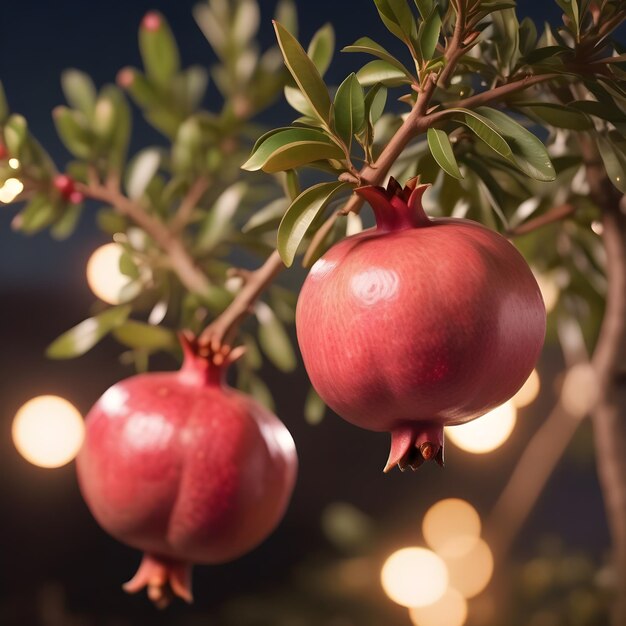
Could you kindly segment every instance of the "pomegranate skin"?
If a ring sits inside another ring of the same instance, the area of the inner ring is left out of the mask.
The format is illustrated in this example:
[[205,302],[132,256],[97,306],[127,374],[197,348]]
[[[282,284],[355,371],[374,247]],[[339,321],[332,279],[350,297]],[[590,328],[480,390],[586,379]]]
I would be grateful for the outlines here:
[[374,208],[378,227],[345,239],[331,248],[312,268],[299,295],[296,316],[298,342],[311,383],[330,408],[346,420],[367,430],[392,432],[392,448],[386,471],[395,465],[416,467],[433,457],[443,464],[443,427],[471,421],[506,401],[522,386],[538,359],[545,335],[546,314],[539,288],[524,259],[504,237],[470,220],[426,218],[420,202],[426,188],[411,180],[404,190],[392,179],[388,189],[369,186],[357,190]]
[[179,372],[142,374],[125,380],[111,387],[92,408],[86,419],[86,439],[77,461],[79,483],[84,499],[99,524],[119,541],[146,552],[137,576],[124,587],[132,593],[147,585],[151,599],[163,606],[170,591],[191,600],[189,563],[219,563],[232,560],[254,548],[276,527],[286,508],[296,479],[297,459],[294,444],[288,431],[279,419],[253,399],[222,384],[224,368],[197,354],[186,341],[184,366]]

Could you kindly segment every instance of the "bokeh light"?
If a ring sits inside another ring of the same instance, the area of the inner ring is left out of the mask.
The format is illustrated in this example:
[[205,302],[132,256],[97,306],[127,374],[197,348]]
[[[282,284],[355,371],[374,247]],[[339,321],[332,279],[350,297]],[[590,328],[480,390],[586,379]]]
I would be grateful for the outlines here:
[[424,607],[414,607],[409,609],[409,613],[411,620],[415,626],[463,626],[467,618],[468,610],[467,603],[464,597],[456,589],[449,587],[441,598],[434,603]]
[[32,464],[42,467],[51,468],[59,467],[68,463],[76,456],[82,444],[84,436],[84,423],[80,413],[72,404],[63,398],[51,395],[46,395],[33,398],[24,404],[17,412],[12,425],[12,435],[14,443],[19,453]]
[[538,396],[540,389],[540,379],[537,371],[534,368],[529,377],[521,388],[511,400],[516,408],[521,408],[530,405]]
[[20,165],[20,161],[16,158],[13,157],[8,160],[9,167],[15,170],[19,169]]
[[470,550],[457,557],[443,557],[448,570],[450,586],[457,590],[466,598],[471,598],[483,591],[490,582],[493,572],[494,564],[491,550],[484,540],[478,539]]
[[458,557],[471,550],[480,537],[481,527],[480,516],[471,504],[463,500],[455,498],[450,498],[438,502],[429,509],[423,519],[422,531],[427,544],[442,557]]
[[13,202],[14,199],[23,191],[24,187],[23,183],[19,179],[15,178],[8,178],[0,188],[0,202],[7,204]]
[[446,437],[458,447],[468,452],[482,454],[490,452],[501,446],[510,437],[516,422],[516,409],[512,402],[508,401],[479,418],[465,424],[445,428]]
[[565,376],[561,393],[561,402],[566,411],[574,418],[582,419],[593,407],[597,401],[599,390],[595,372],[592,366],[587,363],[582,363],[574,366],[569,369]]
[[448,575],[445,563],[440,557],[431,551],[424,548],[410,547],[396,551],[386,560],[381,572],[381,582],[384,590],[391,600],[403,606],[408,607],[426,606],[439,600],[445,593],[448,583]]
[[119,244],[110,243],[97,248],[91,256],[87,264],[86,273],[89,286],[95,295],[106,303],[115,305],[121,302],[121,292],[132,280],[120,271],[120,259],[123,253],[123,249]]

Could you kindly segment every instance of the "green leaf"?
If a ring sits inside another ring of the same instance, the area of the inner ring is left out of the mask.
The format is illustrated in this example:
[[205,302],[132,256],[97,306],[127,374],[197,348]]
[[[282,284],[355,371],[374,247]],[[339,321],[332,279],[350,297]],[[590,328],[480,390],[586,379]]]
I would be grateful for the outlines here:
[[85,115],[90,119],[93,114],[97,96],[95,87],[90,77],[85,73],[76,69],[68,69],[63,72],[61,76],[61,82],[64,95],[70,106],[81,111]]
[[404,73],[411,82],[415,82],[415,79],[407,68],[382,46],[371,39],[367,37],[362,37],[349,46],[343,48],[342,52],[358,52],[371,54],[388,63]]
[[544,145],[539,138],[502,112],[488,107],[479,107],[476,112],[493,122],[506,140],[513,153],[511,161],[515,163],[519,169],[535,180],[546,182],[555,180],[556,174],[548,153]]
[[494,124],[489,120],[471,110],[459,108],[447,110],[453,113],[453,118],[464,124],[474,132],[479,138],[500,155],[508,159],[513,155],[511,149]]
[[336,94],[334,102],[335,117],[334,121],[335,129],[338,134],[350,149],[353,134],[359,132],[365,122],[365,106],[363,90],[355,74],[351,73],[339,87]]
[[284,86],[284,94],[287,101],[291,107],[311,120],[317,126],[321,125],[321,122],[317,119],[316,115],[307,99],[298,88],[288,85]]
[[150,351],[172,349],[178,345],[178,341],[174,332],[161,326],[156,326],[132,320],[128,320],[113,329],[112,333],[116,340],[128,347],[135,349],[145,349]]
[[426,19],[430,15],[432,11],[435,6],[435,0],[414,0],[416,6],[419,12],[422,19]]
[[340,182],[328,182],[315,185],[305,190],[291,203],[280,224],[278,231],[278,239],[277,248],[286,266],[291,266],[301,242],[306,235],[309,228],[317,216],[324,210],[335,195],[350,186],[346,183]]
[[317,393],[313,387],[311,387],[306,397],[304,408],[304,416],[307,423],[311,425],[318,425],[323,419],[326,412],[326,405],[319,395]]
[[2,82],[0,82],[0,124],[4,123],[8,116],[10,111],[6,97]]
[[463,177],[460,171],[449,139],[446,133],[442,130],[433,128],[429,128],[427,134],[428,145],[433,156],[442,169],[451,176],[458,179],[462,179]]
[[261,209],[255,212],[245,224],[242,228],[242,232],[245,233],[258,229],[269,230],[278,225],[289,205],[289,201],[285,198],[279,198]]
[[383,60],[375,60],[368,63],[357,72],[357,77],[361,85],[365,86],[369,86],[380,83],[388,87],[396,87],[405,84],[409,84],[412,82],[405,72],[399,69],[395,66]]
[[271,135],[258,146],[246,163],[241,168],[250,171],[257,171],[261,169],[267,172],[276,172],[293,168],[321,159],[340,159],[344,157],[343,151],[324,133],[314,129],[298,128],[285,129]]
[[574,130],[588,130],[592,128],[593,124],[587,115],[582,112],[560,104],[543,102],[521,102],[517,105],[521,111],[535,116],[544,122],[557,128],[562,128]]
[[403,41],[408,43],[415,39],[417,32],[415,18],[406,0],[374,0],[381,19],[389,31]]
[[112,330],[125,322],[131,312],[131,306],[124,305],[110,308],[96,316],[87,319],[58,337],[46,350],[46,354],[49,358],[58,359],[65,359],[79,356],[87,352]]
[[156,148],[146,148],[137,154],[128,165],[125,184],[128,196],[134,200],[140,198],[145,192],[150,182],[156,174],[161,164],[161,152]]
[[285,171],[283,185],[286,195],[290,200],[294,200],[301,192],[301,187],[299,178],[298,174],[296,170],[291,169]]
[[520,28],[519,35],[520,41],[519,45],[522,56],[526,56],[536,49],[537,41],[537,29],[532,19],[525,17],[520,24]]
[[18,228],[22,232],[28,235],[36,234],[51,224],[54,220],[56,213],[55,206],[47,195],[40,193],[35,195],[19,214],[16,218],[13,223],[14,228]]
[[418,33],[418,39],[419,49],[422,60],[427,61],[431,59],[434,55],[441,31],[442,23],[439,13],[436,7],[433,8],[430,14],[420,25]]
[[496,46],[496,52],[499,62],[500,67],[507,73],[514,67],[519,57],[519,24],[514,7],[509,9],[501,10],[493,13],[492,20],[494,31],[493,39]]
[[70,236],[75,230],[82,211],[82,205],[70,204],[65,210],[60,218],[56,222],[52,228],[51,233],[54,238],[58,240],[63,240]]
[[330,123],[331,103],[327,88],[322,79],[316,67],[297,40],[279,22],[274,22],[277,39],[284,58],[285,64],[302,92],[319,118],[326,123]]
[[612,184],[622,193],[626,194],[626,155],[612,142],[606,137],[599,135],[596,138],[599,151],[608,176]]
[[105,206],[99,210],[96,216],[96,221],[99,228],[108,234],[113,235],[120,232],[124,232],[128,225],[126,218],[120,215],[114,210]]
[[261,378],[250,372],[248,375],[248,389],[250,394],[259,402],[269,410],[272,411],[276,409],[271,391]]
[[378,82],[368,92],[365,97],[365,116],[366,122],[362,130],[358,135],[359,142],[364,148],[368,162],[372,162],[372,157],[371,150],[374,138],[374,124],[379,120],[383,113],[387,97],[387,89]]
[[282,25],[289,33],[295,37],[298,37],[298,25],[297,10],[293,0],[279,0],[276,7],[275,16],[275,20]]
[[5,140],[9,155],[19,157],[23,146],[26,142],[28,135],[28,130],[27,123],[24,117],[18,114],[12,114],[8,119],[4,127],[4,140]]
[[315,33],[306,52],[313,62],[322,77],[329,67],[333,57],[335,45],[335,35],[334,30],[331,24],[327,23]]
[[258,302],[255,309],[257,319],[259,323],[258,336],[259,344],[262,350],[268,358],[276,367],[282,371],[287,372],[293,371],[298,363],[289,337],[283,325],[268,305],[263,302]]
[[260,12],[258,3],[254,0],[240,0],[236,8],[232,23],[232,36],[236,43],[241,47],[245,47],[254,37],[258,30],[260,22]]
[[53,119],[59,136],[66,147],[73,155],[79,158],[90,158],[93,152],[94,138],[88,130],[82,115],[80,112],[72,110],[64,106],[57,106],[53,112]]
[[157,29],[148,29],[142,24],[139,31],[139,43],[140,51],[147,76],[162,88],[167,88],[173,78],[180,69],[180,61],[179,52],[174,38],[169,26],[162,15],[156,12],[150,14],[160,21]]
[[213,206],[208,213],[201,226],[197,241],[197,245],[200,250],[205,251],[212,249],[224,236],[232,226],[232,220],[244,197],[248,188],[246,184],[242,182],[238,182],[227,188],[218,198]]

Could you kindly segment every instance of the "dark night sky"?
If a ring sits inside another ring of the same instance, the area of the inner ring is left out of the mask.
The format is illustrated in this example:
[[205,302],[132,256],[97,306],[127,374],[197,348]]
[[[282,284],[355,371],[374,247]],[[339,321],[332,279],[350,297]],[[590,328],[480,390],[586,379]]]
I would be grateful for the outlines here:
[[[39,470],[19,459],[10,442],[10,420],[20,404],[33,395],[54,392],[72,399],[84,412],[105,388],[128,373],[116,364],[117,347],[107,343],[80,360],[59,364],[44,360],[43,349],[57,334],[84,318],[92,300],[82,276],[89,253],[103,240],[86,211],[78,234],[63,244],[53,241],[46,232],[30,239],[10,231],[11,210],[0,206],[0,397],[0,499],[3,511],[0,524],[0,624],[28,626],[39,622],[11,619],[33,599],[34,590],[47,580],[61,580],[69,590],[69,602],[75,611],[107,612],[139,618],[147,603],[141,599],[126,599],[118,587],[135,565],[137,555],[110,540],[94,525],[78,495],[71,466],[57,471]],[[539,418],[521,422],[510,445],[485,459],[457,452],[445,474],[429,467],[418,476],[397,475],[383,476],[379,468],[385,457],[387,440],[353,428],[332,417],[315,429],[305,426],[300,414],[306,386],[301,369],[291,382],[274,371],[267,372],[271,383],[293,391],[279,398],[278,414],[284,417],[298,444],[302,469],[295,498],[285,523],[268,543],[240,563],[223,567],[219,572],[204,568],[197,582],[209,595],[199,606],[213,604],[233,590],[253,591],[262,571],[265,585],[288,578],[290,568],[309,546],[323,545],[319,530],[319,512],[328,501],[349,500],[375,516],[383,511],[388,519],[409,505],[417,512],[437,497],[470,493],[478,507],[488,507]],[[55,134],[50,111],[63,100],[58,79],[63,68],[76,67],[91,74],[98,85],[113,81],[120,67],[140,64],[136,38],[139,21],[148,9],[157,8],[165,14],[176,34],[184,63],[212,63],[212,53],[190,14],[195,0],[110,0],[106,2],[21,0],[3,0],[0,18],[0,75],[13,110],[26,116],[35,135],[50,151],[60,167],[68,156]],[[557,472],[549,493],[528,525],[528,536],[541,529],[559,533],[564,518],[568,520],[566,538],[599,553],[607,543],[600,498],[592,467],[588,464]],[[327,20],[335,24],[339,48],[366,34],[395,50],[370,0],[298,0],[304,42]],[[555,2],[519,0],[519,14],[554,21],[560,14]],[[360,55],[338,55],[327,79],[334,84],[364,61]],[[133,141],[134,150],[159,140],[159,136],[138,120]],[[266,47],[272,40],[270,19],[275,1],[260,0],[263,9],[262,40]],[[280,124],[293,115],[283,103],[266,116],[266,122]],[[539,410],[548,410],[551,390],[549,384]],[[350,447],[359,451],[359,464],[350,460]],[[148,623],[172,623],[162,616]],[[215,91],[209,91],[208,106],[215,102]],[[316,470],[324,458],[323,474]]]

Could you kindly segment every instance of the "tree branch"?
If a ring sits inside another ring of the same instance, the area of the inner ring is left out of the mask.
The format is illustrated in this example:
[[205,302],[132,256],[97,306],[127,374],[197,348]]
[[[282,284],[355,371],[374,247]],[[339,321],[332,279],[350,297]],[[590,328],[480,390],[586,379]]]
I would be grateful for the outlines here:
[[92,177],[88,184],[77,183],[77,189],[87,197],[102,201],[114,207],[119,213],[128,217],[146,232],[168,256],[171,266],[185,287],[192,292],[202,294],[208,290],[210,284],[206,276],[190,256],[181,238],[173,232],[160,220],[146,211],[142,205],[130,199],[122,193],[116,185],[103,185]]

